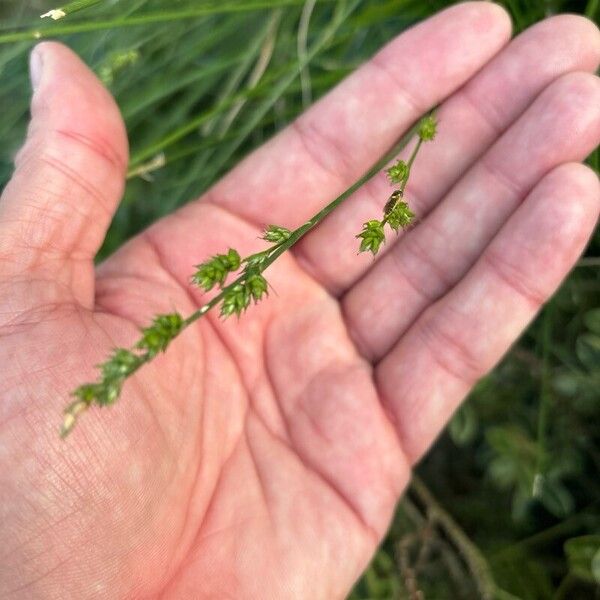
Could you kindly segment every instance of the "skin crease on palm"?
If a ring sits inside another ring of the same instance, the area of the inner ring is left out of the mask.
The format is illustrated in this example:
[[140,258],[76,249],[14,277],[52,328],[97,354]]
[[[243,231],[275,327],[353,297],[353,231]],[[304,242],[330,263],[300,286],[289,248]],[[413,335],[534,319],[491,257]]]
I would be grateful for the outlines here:
[[[96,268],[92,262],[123,192],[127,138],[116,105],[88,69],[66,46],[43,42],[31,56],[35,86],[29,135],[0,201],[0,597],[8,599],[166,598],[215,599],[337,599],[346,595],[377,549],[416,461],[425,453],[473,383],[496,363],[573,266],[595,226],[600,203],[600,187],[594,173],[579,163],[600,141],[600,82],[593,74],[600,59],[600,36],[594,24],[579,17],[557,15],[511,40],[510,20],[502,9],[486,2],[457,5],[402,34],[282,133],[257,150],[200,199],[159,221]],[[295,227],[355,181],[424,111],[439,103],[439,136],[420,153],[405,196],[421,220],[410,232],[388,241],[378,260],[356,255],[356,234],[364,221],[377,216],[391,192],[383,174],[376,177],[266,272],[275,293],[236,322],[210,314],[182,334],[167,351],[132,377],[115,407],[89,410],[66,442],[57,436],[62,410],[75,386],[95,377],[94,367],[115,346],[130,346],[155,313],[193,311],[204,298],[187,284],[194,264],[231,245],[243,255],[264,247],[257,238],[264,223]]]

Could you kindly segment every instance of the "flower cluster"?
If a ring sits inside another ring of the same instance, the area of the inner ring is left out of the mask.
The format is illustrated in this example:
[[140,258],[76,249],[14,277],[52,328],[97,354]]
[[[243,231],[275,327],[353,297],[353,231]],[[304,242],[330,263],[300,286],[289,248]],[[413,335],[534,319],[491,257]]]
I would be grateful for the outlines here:
[[280,226],[274,225],[270,225],[265,228],[264,233],[261,239],[269,242],[278,244],[287,240],[290,236],[292,232],[288,229]]
[[381,244],[385,243],[385,236],[382,222],[378,220],[371,220],[364,223],[362,230],[356,237],[361,240],[359,250],[361,252],[370,251],[375,255],[379,250]]
[[433,115],[429,115],[420,120],[418,134],[421,140],[425,142],[432,141],[435,137],[437,130],[437,121]]
[[397,233],[400,228],[406,228],[414,222],[415,214],[410,209],[406,202],[398,200],[384,213],[384,219],[395,232]]
[[363,228],[356,238],[360,239],[359,252],[370,252],[375,256],[378,252],[381,246],[385,242],[385,225],[388,224],[392,230],[398,233],[399,229],[405,229],[414,222],[415,215],[403,199],[404,193],[410,174],[412,165],[420,148],[422,143],[433,140],[436,134],[437,122],[434,116],[431,114],[421,119],[418,125],[418,133],[419,141],[416,145],[407,163],[400,159],[385,171],[392,185],[400,185],[391,195],[384,207],[382,220],[369,220],[363,224]]
[[185,323],[181,315],[175,313],[155,316],[151,325],[141,330],[142,336],[133,349],[115,348],[108,360],[98,365],[100,376],[99,381],[84,384],[75,389],[72,394],[77,399],[66,408],[60,435],[64,438],[74,426],[78,415],[94,403],[100,406],[107,406],[113,404],[119,397],[124,381],[131,375],[145,362],[151,359],[160,352],[164,352],[170,343],[183,328]]
[[256,304],[262,297],[268,293],[268,284],[265,278],[259,273],[252,273],[247,278],[227,289],[224,295],[220,314],[224,319],[234,314],[239,317],[248,307],[252,299]]
[[184,321],[182,317],[179,313],[170,313],[172,314],[159,315],[154,318],[151,326],[142,329],[142,337],[137,343],[135,347],[146,352],[148,358],[152,358],[160,352],[164,352],[169,344],[178,334],[184,326]]
[[[218,286],[222,291],[211,301],[202,307],[186,321],[179,313],[164,314],[155,316],[150,326],[141,329],[141,337],[131,350],[120,348],[115,349],[108,360],[98,366],[100,377],[96,382],[83,384],[74,390],[72,394],[76,399],[65,410],[60,432],[61,437],[68,435],[75,425],[79,415],[93,404],[104,406],[112,404],[118,399],[125,380],[143,364],[151,360],[159,353],[165,351],[172,340],[191,322],[206,312],[216,303],[221,302],[221,315],[224,319],[234,314],[239,317],[249,306],[253,300],[255,304],[268,294],[268,284],[262,273],[270,253],[278,244],[287,240],[291,234],[289,230],[272,224],[265,231],[264,239],[276,245],[268,250],[254,254],[242,259],[236,249],[229,249],[226,254],[217,254],[198,266],[191,280],[206,291]],[[239,277],[231,285],[225,286],[226,276],[239,270],[243,262],[245,265]]]
[[407,203],[402,200],[403,193],[402,190],[395,190],[390,197],[384,208],[384,216],[382,220],[371,220],[364,223],[362,231],[356,236],[360,240],[359,252],[369,251],[375,256],[378,252],[381,246],[385,242],[385,233],[384,228],[387,223],[394,232],[398,233],[400,228],[406,228],[414,221],[415,215],[410,209]]
[[98,366],[101,373],[101,377],[99,381],[95,383],[84,384],[76,389],[72,394],[77,398],[88,405],[95,403],[102,406],[110,405],[115,402],[119,395],[123,381],[139,367],[143,358],[129,350],[121,348],[116,348],[113,352],[110,358],[106,361]]
[[101,379],[94,383],[83,384],[73,391],[73,396],[77,399],[66,408],[60,434],[64,438],[74,426],[78,415],[85,410],[93,403],[103,406],[109,405],[115,402],[119,396],[124,381],[130,375],[142,364],[142,357],[126,349],[116,348],[108,360],[98,366],[101,373]]
[[139,61],[140,57],[140,52],[136,49],[130,49],[112,53],[104,63],[98,70],[99,77],[106,86],[111,86],[117,74],[128,67],[133,65]]
[[235,250],[230,248],[226,254],[218,254],[206,261],[196,266],[196,272],[192,277],[192,282],[207,291],[209,291],[216,285],[222,288],[229,273],[237,271],[239,269],[241,261],[239,253]]
[[392,184],[403,184],[408,177],[409,173],[409,168],[407,164],[402,160],[398,160],[396,163],[386,170],[389,179]]
[[[144,364],[166,350],[172,340],[191,324],[220,304],[220,316],[225,319],[233,315],[240,316],[245,312],[252,302],[257,303],[268,294],[268,282],[262,274],[266,268],[284,252],[288,250],[304,235],[318,224],[350,195],[351,191],[364,183],[378,170],[389,162],[400,146],[398,144],[350,189],[340,195],[305,223],[293,231],[277,225],[267,225],[261,238],[271,244],[270,248],[242,258],[236,250],[231,248],[224,254],[217,254],[197,266],[191,281],[206,292],[218,287],[218,293],[185,319],[178,313],[159,315],[154,318],[151,325],[141,330],[141,337],[131,350],[120,348],[115,349],[107,361],[99,365],[100,376],[97,381],[79,386],[73,393],[75,400],[66,409],[60,433],[63,438],[72,430],[79,414],[95,403],[101,406],[110,405],[118,399],[125,380]],[[419,139],[408,161],[398,160],[386,171],[392,185],[397,186],[384,207],[382,220],[368,220],[356,238],[360,239],[360,252],[370,252],[375,256],[385,242],[385,224],[397,233],[399,229],[408,227],[413,221],[415,216],[403,198],[413,163],[422,143],[434,139],[436,132],[436,119],[430,115],[421,120],[418,126]],[[237,277],[227,285],[227,278],[235,272]]]
[[[218,285],[223,291],[213,300],[214,304],[221,302],[220,313],[221,317],[226,318],[232,315],[240,316],[249,306],[253,300],[255,304],[268,294],[268,284],[261,272],[266,268],[271,252],[290,238],[292,232],[287,228],[271,224],[266,227],[263,233],[262,239],[274,245],[268,249],[242,258],[236,250],[230,248],[227,254],[217,254],[207,261],[197,266],[197,273],[192,277],[192,281],[207,291]],[[224,285],[228,274],[238,271],[243,264],[244,266],[237,279],[227,286]]]

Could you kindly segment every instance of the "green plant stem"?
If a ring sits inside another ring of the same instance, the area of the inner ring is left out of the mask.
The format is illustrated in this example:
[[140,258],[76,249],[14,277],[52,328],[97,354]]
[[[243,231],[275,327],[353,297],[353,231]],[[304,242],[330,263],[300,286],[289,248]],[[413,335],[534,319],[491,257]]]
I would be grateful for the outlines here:
[[217,174],[227,163],[234,153],[273,107],[286,90],[297,78],[303,69],[307,65],[330,43],[341,26],[360,4],[361,0],[341,0],[336,6],[335,10],[330,22],[304,56],[297,63],[295,68],[274,85],[271,91],[254,113],[248,116],[238,131],[237,137],[229,144],[224,146],[211,161],[212,174]]
[[576,578],[573,574],[569,572],[565,576],[561,581],[552,598],[552,600],[563,600],[569,598],[567,594],[572,585],[576,582]]
[[419,137],[416,145],[407,163],[408,170],[407,175],[402,184],[400,190],[403,195],[410,176],[411,170],[417,155],[423,143],[423,139]]
[[[217,156],[212,162],[211,168],[215,173],[221,168],[261,121],[285,91],[297,78],[302,71],[329,43],[341,25],[359,4],[361,0],[354,0],[348,5],[342,3],[331,22],[302,58],[298,60],[294,68],[284,70],[286,74],[278,81],[274,82],[270,91],[257,110],[246,120],[235,138],[221,150]],[[134,168],[140,164],[181,139],[215,117],[251,94],[246,90],[232,96],[225,98],[210,110],[196,117],[158,141],[140,151],[132,157],[129,167]]]
[[[416,145],[411,154],[407,163],[407,173],[399,189],[400,193],[400,197],[403,197],[408,181],[410,177],[411,170],[418,153],[423,143],[423,138],[419,137]],[[387,223],[388,219],[388,215],[385,215],[381,223]]]
[[[22,41],[35,41],[46,38],[84,32],[112,29],[124,27],[138,26],[203,17],[219,14],[254,11],[289,6],[295,6],[303,4],[305,0],[277,0],[276,2],[263,0],[256,0],[251,2],[222,4],[175,11],[164,11],[111,19],[80,22],[63,25],[58,25],[8,33],[0,35],[0,44],[4,44]],[[331,2],[334,0],[321,0],[325,2]]]
[[536,471],[533,483],[532,496],[539,497],[542,493],[547,462],[548,430],[551,399],[550,384],[549,361],[549,351],[551,343],[551,328],[553,312],[553,304],[551,301],[546,307],[543,315],[541,344],[542,348],[542,370],[537,435],[537,452]]
[[[253,257],[263,254],[267,256],[261,266],[261,272],[265,271],[273,262],[293,246],[355,192],[374,176],[405,147],[412,133],[404,137],[376,163],[364,175],[345,191],[298,228],[292,231],[288,239],[264,251],[251,255]],[[182,331],[201,317],[221,301],[230,290],[246,278],[243,273],[231,283],[220,291],[216,296],[185,319]]]
[[596,19],[598,10],[600,6],[600,0],[589,0],[586,7],[585,12],[586,17],[590,19],[594,20]]
[[515,554],[526,551],[534,546],[547,545],[556,540],[573,534],[580,529],[591,531],[596,529],[600,524],[600,518],[597,516],[600,501],[587,506],[577,513],[565,520],[525,538],[515,542],[500,549],[491,554],[490,558],[492,562],[497,561]]
[[[180,149],[164,153],[161,158],[161,152],[165,148],[164,139],[152,144],[151,148],[145,148],[131,158],[127,175],[128,179],[151,172],[161,167],[172,164],[191,155],[196,155],[200,152],[211,148],[225,141],[230,141],[236,137],[236,132],[229,131],[220,139],[206,139],[198,143],[185,146]],[[329,73],[312,78],[313,89],[316,81],[320,86],[330,85],[332,81],[337,82],[337,77],[332,77]],[[234,106],[236,102],[252,97],[248,90],[244,90],[227,101],[229,106]],[[201,114],[202,123],[210,117],[223,113],[227,107],[223,103],[211,109],[207,119]],[[262,124],[271,124],[272,120],[263,118]],[[290,112],[285,114],[291,118],[296,116],[296,112]],[[300,85],[293,85],[291,89],[300,89]],[[270,82],[274,79],[265,77],[265,82]],[[197,127],[187,128],[191,131],[197,129]]]
[[[380,171],[404,148],[414,133],[415,127],[396,144],[365,173],[361,178],[302,225],[291,232],[288,238],[271,246],[265,250],[246,257],[245,262],[254,258],[264,258],[259,263],[255,263],[252,272],[261,274],[279,257],[289,249],[370,179]],[[250,274],[244,271],[210,300],[182,321],[181,326],[178,331],[169,339],[169,343],[223,300],[232,292],[236,286],[246,281]],[[65,437],[71,430],[82,405],[83,400],[78,400],[68,407],[65,414],[67,415],[61,429],[61,437]],[[137,355],[137,363],[127,371],[126,380],[145,364],[151,361],[157,354],[150,351],[140,354],[135,353],[139,345],[134,345],[132,351]],[[75,406],[80,408],[74,413]]]
[[[317,0],[306,0],[303,8],[298,28],[297,43],[297,51],[300,64],[304,62],[307,50],[307,42],[309,26],[311,17],[316,4]],[[308,64],[305,64],[301,71],[300,75],[302,92],[302,101],[305,109],[312,103],[312,96],[310,74],[308,68]]]
[[600,267],[600,257],[583,257],[577,262],[576,267]]
[[105,0],[76,0],[67,4],[57,7],[57,9],[63,11],[65,14],[65,16],[84,9],[89,8]]
[[460,552],[474,577],[481,598],[485,600],[492,600],[498,596],[498,589],[493,578],[492,572],[485,558],[477,546],[473,543],[445,509],[440,505],[425,484],[417,475],[413,474],[410,487],[421,503],[425,505],[428,517],[442,527],[455,546]]

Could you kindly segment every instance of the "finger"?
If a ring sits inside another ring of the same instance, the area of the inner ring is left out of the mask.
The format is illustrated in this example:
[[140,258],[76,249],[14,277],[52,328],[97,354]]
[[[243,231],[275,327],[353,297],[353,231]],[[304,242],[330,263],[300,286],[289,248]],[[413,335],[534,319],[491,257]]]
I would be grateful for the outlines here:
[[57,43],[44,42],[35,48],[31,57],[32,80],[34,88],[31,109],[32,117],[26,142],[16,159],[16,169],[0,200],[0,244],[1,268],[4,274],[43,273],[44,278],[56,280],[68,287],[79,301],[89,305],[93,297],[93,258],[103,240],[105,233],[122,193],[127,159],[127,142],[123,124],[116,104],[95,76],[72,51]]
[[212,189],[208,196],[210,200],[260,226],[269,223],[292,227],[298,226],[357,179],[380,155],[384,153],[419,116],[463,84],[500,49],[510,36],[510,22],[504,10],[491,3],[475,1],[450,8],[401,35],[290,126],[254,153]]
[[600,80],[591,74],[573,73],[564,76],[549,86],[520,118],[461,180],[439,206],[418,226],[402,238],[396,245],[343,299],[343,307],[350,327],[366,355],[375,361],[386,352],[425,308],[449,290],[466,272],[513,211],[541,177],[559,164],[582,159],[595,148],[600,138]]
[[429,308],[376,368],[376,379],[385,405],[393,419],[408,456],[415,462],[427,449],[475,381],[493,367],[556,288],[579,256],[594,228],[600,207],[600,185],[594,172],[579,164],[567,164],[557,168],[543,179],[504,226],[485,252],[461,282],[443,298]]
[[[595,71],[600,60],[600,32],[591,21],[578,16],[561,15],[539,23],[519,36],[497,55],[469,82],[444,103],[437,112],[439,121],[439,132],[434,142],[426,145],[420,151],[407,190],[406,199],[421,220],[439,201],[464,172],[531,103],[540,92],[556,78],[570,71]],[[307,236],[294,250],[309,269],[332,293],[339,295],[374,265],[369,255],[356,256],[357,243],[355,236],[365,221],[378,217],[391,192],[386,176],[382,173],[349,199],[318,228]],[[395,244],[398,238],[393,235],[379,253],[378,260]],[[406,161],[412,146],[400,155]]]

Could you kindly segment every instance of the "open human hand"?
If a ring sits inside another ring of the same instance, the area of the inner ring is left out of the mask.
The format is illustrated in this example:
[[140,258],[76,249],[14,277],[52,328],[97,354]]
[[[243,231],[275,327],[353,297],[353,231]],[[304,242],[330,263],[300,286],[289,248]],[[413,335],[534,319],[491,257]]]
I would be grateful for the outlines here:
[[[33,101],[31,129],[0,202],[0,594],[7,599],[161,598],[268,599],[342,599],[365,567],[385,532],[412,469],[477,379],[492,368],[575,263],[595,225],[600,204],[600,187],[595,173],[579,163],[600,140],[600,83],[593,73],[600,59],[600,35],[594,25],[580,17],[558,16],[536,25],[511,42],[508,15],[491,3],[467,3],[448,9],[400,36],[279,135],[252,154],[204,196],[150,227],[95,269],[93,261],[121,195],[127,161],[127,139],[117,107],[99,82],[71,51],[57,43],[41,43],[32,54]],[[356,252],[355,234],[365,220],[379,214],[390,193],[384,174],[374,178],[268,270],[275,293],[236,322],[208,313],[125,385],[121,400],[109,410],[92,410],[66,442],[56,435],[61,412],[73,387],[94,377],[93,368],[113,346],[129,346],[154,314],[176,310],[186,315],[203,303],[202,292],[188,285],[193,264],[232,245],[246,254],[260,248],[259,231],[267,222],[295,228],[356,180],[422,114],[438,103],[439,136],[423,149],[405,196],[421,221],[415,228],[389,241],[375,261]]]

